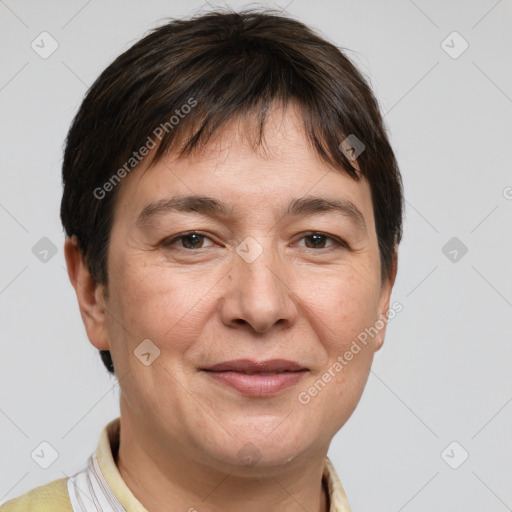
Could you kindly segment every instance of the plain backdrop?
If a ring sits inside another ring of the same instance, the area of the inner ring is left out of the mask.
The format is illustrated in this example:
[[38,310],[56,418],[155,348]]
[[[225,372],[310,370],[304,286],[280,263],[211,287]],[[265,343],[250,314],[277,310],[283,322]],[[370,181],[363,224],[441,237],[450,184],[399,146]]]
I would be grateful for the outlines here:
[[[354,511],[504,511],[512,508],[512,339],[512,58],[511,0],[491,1],[368,1],[286,0],[259,4],[280,8],[317,29],[347,53],[370,81],[380,103],[404,179],[407,206],[404,239],[400,249],[399,271],[392,299],[404,308],[389,324],[385,346],[378,353],[363,397],[353,416],[334,439],[329,452]],[[167,17],[179,17],[211,8],[201,1],[30,1],[0,0],[0,175],[0,330],[1,334],[0,385],[0,503],[45,483],[82,470],[105,424],[119,414],[118,390],[86,336],[63,260],[63,232],[59,218],[62,148],[69,125],[88,87],[114,58]],[[50,444],[59,456],[48,469],[41,469],[30,456],[44,441]],[[44,36],[46,50],[57,49],[44,59],[32,46]],[[234,9],[250,4],[229,2]]]

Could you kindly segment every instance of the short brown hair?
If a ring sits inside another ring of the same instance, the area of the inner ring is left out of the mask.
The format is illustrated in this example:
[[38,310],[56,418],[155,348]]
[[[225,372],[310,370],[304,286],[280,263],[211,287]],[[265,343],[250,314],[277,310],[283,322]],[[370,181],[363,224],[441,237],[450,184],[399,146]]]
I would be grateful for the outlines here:
[[[64,188],[61,206],[61,219],[67,236],[76,235],[79,248],[93,278],[100,284],[108,285],[107,258],[110,232],[119,181],[140,161],[139,148],[147,147],[157,131],[159,141],[150,163],[155,163],[170,149],[176,150],[177,141],[185,139],[178,152],[182,157],[205,145],[214,131],[226,121],[236,116],[257,115],[261,139],[266,112],[272,102],[295,100],[300,107],[308,140],[323,160],[357,180],[363,175],[368,181],[371,189],[383,279],[389,277],[402,233],[403,198],[401,177],[377,102],[367,81],[341,50],[302,23],[272,10],[246,10],[238,13],[229,9],[210,12],[187,19],[175,19],[153,30],[121,55],[103,71],[88,91],[68,132],[62,169]],[[357,158],[359,173],[339,145],[350,135],[364,144],[364,150]],[[114,373],[110,351],[100,351],[102,359],[109,372]],[[186,105],[193,106],[182,116]]]

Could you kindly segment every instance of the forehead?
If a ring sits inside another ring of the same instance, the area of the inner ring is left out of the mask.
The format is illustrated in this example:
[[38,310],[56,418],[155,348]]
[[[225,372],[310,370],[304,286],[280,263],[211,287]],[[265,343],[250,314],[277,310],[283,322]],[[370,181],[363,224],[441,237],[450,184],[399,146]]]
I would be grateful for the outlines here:
[[144,161],[124,180],[117,200],[116,215],[132,217],[142,211],[148,204],[174,196],[195,195],[213,197],[232,207],[235,213],[259,211],[261,213],[275,207],[275,211],[283,209],[291,199],[303,196],[318,196],[349,201],[357,205],[370,225],[373,215],[370,189],[367,181],[363,177],[358,181],[342,171],[327,164],[312,147],[306,135],[301,110],[291,102],[286,108],[278,107],[271,109],[267,115],[261,144],[255,142],[259,134],[257,121],[249,117],[232,119],[216,131],[203,149],[188,156],[179,158],[174,154],[165,155],[149,168]]

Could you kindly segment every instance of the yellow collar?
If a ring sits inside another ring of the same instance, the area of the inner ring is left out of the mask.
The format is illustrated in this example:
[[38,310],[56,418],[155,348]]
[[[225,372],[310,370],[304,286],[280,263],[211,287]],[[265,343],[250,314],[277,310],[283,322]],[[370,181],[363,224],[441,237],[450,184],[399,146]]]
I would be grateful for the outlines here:
[[[74,476],[67,485],[74,504],[82,503],[82,508],[78,508],[78,504],[73,506],[77,510],[87,510],[87,501],[91,502],[95,500],[108,502],[109,509],[118,512],[125,510],[132,512],[148,512],[131,492],[121,476],[115,462],[114,457],[119,448],[120,418],[118,417],[105,426],[100,436],[95,454],[89,459],[88,467],[85,471]],[[327,488],[330,501],[329,512],[350,512],[350,508],[343,488],[336,472],[330,460],[326,457],[323,473],[323,478]],[[95,485],[89,485],[89,490],[92,488],[96,490],[96,496],[80,496],[81,489],[84,481],[94,481]]]

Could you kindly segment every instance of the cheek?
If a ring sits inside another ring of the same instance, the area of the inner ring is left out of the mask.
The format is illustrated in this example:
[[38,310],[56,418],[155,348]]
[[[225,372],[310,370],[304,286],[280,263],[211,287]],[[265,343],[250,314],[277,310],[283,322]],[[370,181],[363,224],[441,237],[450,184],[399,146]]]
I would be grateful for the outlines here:
[[310,322],[325,350],[326,356],[321,367],[315,376],[315,386],[322,398],[316,404],[332,402],[339,404],[339,408],[331,410],[329,414],[335,424],[340,420],[346,420],[357,404],[363,391],[372,364],[374,351],[372,336],[368,334],[370,328],[374,326],[379,317],[378,304],[380,285],[377,273],[371,267],[358,271],[352,268],[344,272],[338,272],[337,277],[316,282],[315,286],[304,288],[304,293],[310,306]]
[[380,291],[380,283],[378,273],[374,265],[352,265],[336,269],[329,273],[313,275],[302,283],[298,281],[294,284],[301,292],[302,302],[309,305],[309,309],[314,317],[318,318],[318,327],[324,333],[330,347],[340,351],[345,349],[346,344],[369,326],[374,324],[378,316],[378,310]]
[[[177,271],[176,269],[145,265],[134,259],[133,262],[126,262],[115,270],[111,282],[116,284],[116,288],[112,290],[112,302],[116,307],[116,317],[125,329],[120,334],[126,340],[127,336],[136,345],[148,337],[163,351],[172,342],[173,353],[182,353],[199,335],[209,314],[214,306],[208,298],[207,293],[219,279],[211,274],[200,275],[196,272],[192,280],[190,276],[191,269]],[[119,333],[119,326],[113,325],[114,330]]]

